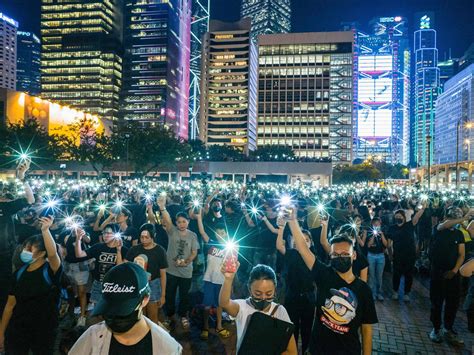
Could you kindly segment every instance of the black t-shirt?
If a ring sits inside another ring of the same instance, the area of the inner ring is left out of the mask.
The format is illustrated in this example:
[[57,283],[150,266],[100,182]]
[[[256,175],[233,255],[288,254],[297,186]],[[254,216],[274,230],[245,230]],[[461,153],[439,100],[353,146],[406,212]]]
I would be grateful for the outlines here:
[[416,249],[413,223],[411,221],[403,224],[402,226],[394,225],[391,226],[388,233],[388,238],[392,240],[393,242],[394,263],[398,263],[413,262],[416,260]]
[[354,274],[358,277],[360,277],[361,271],[369,266],[368,261],[366,256],[363,252],[362,249],[358,243],[356,242],[354,249],[355,250],[357,255],[355,261],[354,259],[352,269]]
[[362,324],[374,324],[378,322],[376,311],[371,291],[368,285],[357,277],[351,284],[344,281],[333,268],[316,259],[316,261],[311,272],[317,287],[316,308],[316,314],[311,339],[310,350],[311,354],[361,354],[361,344],[359,338],[359,329]]
[[[83,257],[77,258],[75,254],[75,251],[76,237],[69,233],[64,237],[64,238],[61,244],[66,248],[66,256],[64,260],[69,263],[76,263],[90,259],[87,257]],[[86,246],[83,240],[82,239],[81,244],[82,250],[86,250]]]
[[134,241],[138,241],[139,237],[137,229],[131,226],[128,226],[125,231],[121,232],[121,236],[123,241],[123,247],[124,245],[127,249],[128,248],[132,247],[132,242]]
[[322,245],[320,241],[321,237],[322,226],[317,228],[313,228],[309,230],[314,246],[317,258],[318,258],[323,262],[327,262],[328,260],[328,256]]
[[[102,244],[97,244],[86,250],[85,251],[89,259],[90,258],[95,258],[95,267],[92,271],[92,275],[95,280],[102,282],[104,276],[112,267],[116,265],[117,252],[117,248],[110,248],[104,243],[100,243]],[[124,260],[129,248],[123,247],[122,246],[121,251],[122,257]]]
[[14,247],[15,243],[14,238],[15,233],[13,220],[12,216],[19,211],[29,205],[26,199],[22,198],[7,202],[0,202],[0,252],[11,251]]
[[11,320],[11,326],[26,330],[30,328],[45,327],[56,327],[58,322],[58,305],[60,282],[62,268],[61,266],[55,274],[48,264],[46,267],[52,284],[48,284],[43,273],[43,266],[33,271],[24,270],[18,279],[18,269],[14,274],[9,294],[15,296],[16,302]]
[[[384,252],[384,247],[382,241],[382,237],[380,233],[374,234],[373,230],[369,230],[367,233],[367,237],[366,241],[367,251],[374,254],[380,254]],[[373,244],[369,247],[369,243],[372,239],[373,240]]]
[[15,224],[15,231],[17,238],[17,243],[22,245],[24,241],[30,237],[34,235],[40,234],[41,232],[40,230],[29,224],[17,223],[19,224]]
[[443,229],[445,230],[437,231],[432,237],[430,247],[430,256],[432,268],[441,271],[448,271],[453,269],[456,264],[458,256],[458,244],[465,244],[463,233],[456,229]]
[[160,245],[156,244],[152,249],[145,249],[142,245],[138,245],[131,248],[126,255],[126,260],[133,262],[134,258],[142,254],[147,255],[148,261],[145,271],[149,272],[151,275],[150,281],[159,278],[160,278],[160,269],[164,269],[168,268],[166,253],[164,249]]
[[311,272],[308,268],[297,250],[293,249],[287,249],[284,258],[286,269],[286,297],[289,298],[293,295],[297,295],[308,292],[314,291],[314,288],[312,280]]
[[[277,234],[273,233],[267,226],[263,220],[258,222],[259,234],[256,241],[256,246],[259,248],[264,249],[265,252],[274,252],[276,249],[276,244]],[[267,218],[269,223],[275,228],[278,228],[276,224],[277,217],[273,218]]]
[[143,339],[136,344],[132,345],[124,345],[120,343],[116,340],[114,336],[112,336],[109,351],[109,355],[142,355],[153,354],[152,337],[150,330]]
[[214,211],[210,210],[207,215],[204,216],[203,220],[203,224],[206,234],[210,237],[210,241],[217,242],[217,240],[215,236],[215,230],[217,225],[222,225],[226,222],[225,221],[224,217],[221,211],[221,217],[216,217],[213,212]]

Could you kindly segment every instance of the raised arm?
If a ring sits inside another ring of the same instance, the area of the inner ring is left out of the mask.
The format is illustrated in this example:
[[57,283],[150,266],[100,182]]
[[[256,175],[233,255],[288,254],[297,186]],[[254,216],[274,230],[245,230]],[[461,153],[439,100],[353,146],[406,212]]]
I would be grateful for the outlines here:
[[[437,230],[439,231],[447,229],[451,229],[453,227],[458,224],[462,224],[465,221],[470,219],[471,217],[471,211],[469,211],[466,215],[460,218],[454,219],[450,219],[446,220],[438,225]],[[473,223],[469,224],[468,229],[468,230],[471,235],[470,228],[474,230],[474,226],[470,225]]]
[[200,209],[199,212],[196,212],[195,215],[197,217],[198,229],[201,236],[205,243],[208,243],[210,239],[208,235],[205,231],[203,224],[202,217],[202,213]]
[[425,210],[426,206],[426,204],[425,202],[422,206],[422,208],[413,216],[411,220],[414,227],[415,226],[418,224],[419,220],[423,214]]
[[287,254],[286,253],[285,241],[283,239],[284,230],[286,223],[283,219],[280,218],[277,220],[278,228],[279,226],[278,231],[276,242],[276,249],[283,255]]
[[101,208],[98,213],[96,219],[94,223],[93,230],[97,232],[97,231],[101,231],[100,226],[100,221],[104,215],[105,210]]
[[279,232],[279,228],[275,228],[270,222],[266,216],[264,216],[266,215],[262,216],[262,220],[270,231],[274,234],[278,234]]
[[321,221],[321,226],[320,243],[323,248],[328,255],[330,252],[330,245],[328,239],[328,226],[327,221]]
[[316,256],[311,252],[304,239],[303,234],[296,218],[296,213],[293,208],[290,218],[288,222],[292,235],[294,239],[296,248],[300,254],[308,268],[311,270],[316,260]]
[[45,245],[47,256],[50,266],[54,273],[56,273],[60,267],[61,263],[61,260],[57,252],[56,244],[51,234],[49,229],[53,222],[53,217],[44,217],[39,219],[41,224],[41,228],[43,239]]
[[157,218],[156,217],[153,211],[153,205],[151,204],[147,204],[146,207],[146,213],[148,222],[154,224],[158,224]]
[[321,217],[317,209],[317,207],[313,206],[312,206],[308,208],[308,216],[307,218],[308,228],[312,229],[319,228],[321,224]]
[[32,191],[31,188],[25,179],[25,174],[28,169],[29,169],[31,161],[27,158],[26,160],[19,164],[18,168],[17,169],[17,175],[18,179],[22,181],[24,186],[24,190],[25,196],[26,199],[29,204],[33,204],[35,201],[35,199]]
[[237,270],[240,265],[238,261],[236,271],[235,273],[226,272],[225,267],[225,263],[223,263],[221,270],[224,276],[224,282],[221,288],[219,296],[219,306],[223,308],[230,316],[235,317],[238,315],[240,308],[239,304],[231,299],[232,288],[233,280],[236,274]]
[[160,195],[157,200],[157,203],[159,207],[162,218],[165,223],[163,224],[162,222],[164,228],[168,233],[172,230],[173,226],[172,220],[170,215],[166,208],[166,196],[164,196]]
[[250,227],[254,227],[256,226],[254,221],[253,221],[248,213],[247,209],[244,207],[242,210],[243,214],[248,226]]

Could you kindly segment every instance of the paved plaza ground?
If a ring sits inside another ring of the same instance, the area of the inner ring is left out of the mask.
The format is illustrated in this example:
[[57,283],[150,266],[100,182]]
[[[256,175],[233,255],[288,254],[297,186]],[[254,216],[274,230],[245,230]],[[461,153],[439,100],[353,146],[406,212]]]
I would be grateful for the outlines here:
[[[374,354],[472,354],[474,350],[474,334],[469,333],[467,329],[467,322],[465,314],[461,309],[458,313],[454,328],[459,334],[460,338],[464,340],[465,344],[463,348],[456,348],[445,343],[435,344],[430,341],[428,335],[432,328],[430,320],[429,279],[421,276],[416,276],[412,292],[412,301],[408,303],[389,299],[391,280],[391,274],[385,274],[384,282],[387,298],[384,302],[376,302],[377,311],[380,322],[374,327],[373,346]],[[235,331],[232,332],[233,336],[223,341],[215,333],[210,332],[208,341],[204,342],[199,339],[200,330],[193,325],[191,332],[184,333],[178,326],[174,334],[184,348],[184,354],[235,354]],[[235,326],[229,323],[226,328],[234,330]]]

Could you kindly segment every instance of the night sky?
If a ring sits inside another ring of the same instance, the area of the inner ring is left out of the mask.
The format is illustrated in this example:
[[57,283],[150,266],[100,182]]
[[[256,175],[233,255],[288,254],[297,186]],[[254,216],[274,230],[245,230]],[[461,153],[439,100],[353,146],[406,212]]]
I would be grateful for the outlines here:
[[[474,0],[378,0],[374,1],[360,0],[292,0],[293,9],[292,22],[292,32],[329,31],[339,30],[342,22],[348,22],[357,21],[365,30],[370,19],[377,16],[404,16],[408,18],[410,26],[414,25],[414,14],[418,12],[431,11],[435,12],[435,20],[434,27],[438,33],[439,60],[443,60],[445,55],[451,47],[453,57],[460,57],[474,39]],[[40,0],[0,0],[0,11],[19,21],[21,30],[33,31],[39,34],[40,8]],[[229,21],[239,20],[240,0],[211,0],[211,18]],[[412,34],[409,38],[412,42]]]

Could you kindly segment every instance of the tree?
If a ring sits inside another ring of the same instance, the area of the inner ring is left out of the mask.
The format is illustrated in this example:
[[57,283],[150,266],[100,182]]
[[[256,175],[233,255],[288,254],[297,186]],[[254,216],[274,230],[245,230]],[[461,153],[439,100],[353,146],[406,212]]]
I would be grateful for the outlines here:
[[287,146],[267,145],[266,146],[258,147],[258,149],[252,152],[251,155],[258,160],[265,161],[283,161],[292,160],[295,156],[293,150]]
[[126,161],[126,164],[133,164],[133,170],[145,175],[158,167],[169,166],[178,162],[188,161],[192,159],[192,152],[190,146],[183,141],[176,138],[173,132],[161,125],[143,127],[137,122],[132,121],[114,128],[112,134],[111,139],[113,143],[113,148],[114,156],[119,157],[121,161]]
[[381,178],[381,174],[379,170],[371,164],[363,163],[365,164],[355,165],[350,166],[348,165],[342,165],[338,166],[333,169],[333,184],[346,184],[356,182],[360,182],[373,181],[377,180]]
[[208,156],[211,161],[242,161],[244,158],[244,153],[237,149],[232,146],[226,145],[212,145],[208,147]]

